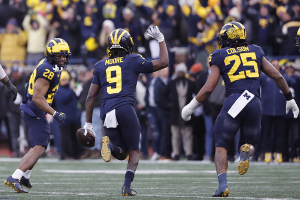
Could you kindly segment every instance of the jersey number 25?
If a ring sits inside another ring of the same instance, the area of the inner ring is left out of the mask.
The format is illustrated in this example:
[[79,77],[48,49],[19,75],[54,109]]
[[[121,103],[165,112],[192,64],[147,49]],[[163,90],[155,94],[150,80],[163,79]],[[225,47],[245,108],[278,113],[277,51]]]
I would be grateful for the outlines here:
[[[256,60],[256,54],[253,52],[249,53],[241,53],[240,56],[236,55],[227,56],[224,61],[225,63],[225,65],[230,65],[230,61],[234,61],[234,63],[232,67],[228,73],[228,76],[231,82],[242,79],[246,79],[246,76],[250,78],[252,78],[259,77],[259,73],[257,63],[257,62],[253,60]],[[238,69],[241,64],[241,60],[243,64],[243,66],[253,66],[254,68],[254,72],[253,72],[250,70],[241,71],[236,75],[233,74],[238,70]],[[253,61],[248,61],[247,58],[251,58],[252,60]]]

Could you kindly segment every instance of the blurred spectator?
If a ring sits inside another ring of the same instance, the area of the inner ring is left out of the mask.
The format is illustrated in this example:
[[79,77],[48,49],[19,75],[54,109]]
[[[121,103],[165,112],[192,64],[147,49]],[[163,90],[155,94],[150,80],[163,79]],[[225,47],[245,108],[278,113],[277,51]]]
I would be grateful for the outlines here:
[[[9,149],[12,153],[13,148],[12,150],[11,140],[8,117],[7,118],[8,109],[8,105],[10,100],[10,96],[8,92],[6,90],[4,85],[0,82],[0,111],[1,109],[0,116],[0,127],[1,127],[3,123],[6,128],[7,132],[7,137]],[[2,66],[3,70],[7,73],[6,69],[7,69],[3,64]]]
[[103,59],[104,56],[109,55],[107,54],[108,50],[108,38],[110,34],[115,28],[115,27],[114,23],[110,20],[105,20],[102,25],[102,28],[99,37],[99,49],[100,57]]
[[134,19],[134,14],[132,10],[130,8],[126,7],[125,7],[122,12],[122,15],[124,20],[120,22],[117,26],[118,28],[122,28],[129,32],[131,34],[134,44],[134,51],[136,51],[136,47],[138,46],[138,37],[140,40],[141,35],[139,27],[139,24],[135,23],[134,24],[133,17]]
[[152,72],[152,77],[148,76],[147,81],[148,82],[147,89],[146,101],[147,105],[146,107],[147,117],[149,122],[149,126],[152,134],[152,140],[153,154],[151,158],[151,160],[158,160],[160,152],[159,153],[160,145],[160,129],[158,121],[159,119],[157,111],[157,106],[155,102],[154,91],[154,85],[157,78],[157,76],[159,72],[154,72],[153,74]]
[[[286,115],[286,119],[285,138],[286,139],[285,148],[287,152],[283,155],[284,158],[287,157],[286,162],[289,158],[290,161],[294,161],[294,159],[297,159],[297,149],[299,142],[299,117],[295,119],[293,116],[292,112],[290,112]],[[285,73],[285,79],[288,81],[290,88],[291,93],[292,92],[294,98],[295,96],[296,90],[298,86],[297,85],[297,81],[298,83],[300,77],[294,74],[295,71],[293,67],[293,66],[286,64]]]
[[28,37],[27,52],[27,64],[31,65],[32,64],[36,64],[44,57],[44,53],[45,49],[47,32],[46,27],[48,23],[46,19],[41,15],[31,10],[26,16],[24,19],[23,24],[24,29],[27,33]]
[[192,160],[193,148],[192,121],[185,122],[181,117],[181,112],[182,108],[187,104],[185,103],[192,100],[193,96],[196,92],[196,86],[194,82],[186,78],[185,75],[187,72],[187,66],[183,63],[181,63],[176,66],[175,71],[177,78],[169,82],[163,94],[164,102],[166,104],[170,104],[170,120],[172,137],[173,159],[178,161],[180,158],[180,154],[181,142],[183,141],[184,146],[185,154],[188,160]]
[[179,10],[176,9],[176,5],[173,5],[167,4],[158,9],[159,13],[158,17],[161,21],[160,25],[159,26],[160,30],[164,35],[166,43],[169,48],[171,48],[178,45],[178,37],[179,30],[178,32],[179,22]]
[[13,61],[19,61],[22,66],[22,62],[25,58],[26,54],[26,51],[25,46],[27,41],[27,37],[25,33],[18,27],[17,26],[17,22],[15,19],[11,18],[7,23],[6,28],[6,32],[0,34],[0,44],[1,48],[0,53],[0,58],[2,62],[3,63],[7,66],[9,67],[11,66]]
[[160,128],[159,132],[161,133],[160,138],[160,160],[168,160],[172,159],[171,156],[172,148],[171,139],[170,120],[169,122],[170,115],[169,108],[170,110],[169,102],[168,104],[164,104],[163,92],[167,86],[169,80],[168,78],[169,74],[169,70],[168,67],[167,67],[158,71],[158,76],[156,79],[154,86],[154,97],[155,103],[157,106],[157,112],[159,120],[158,121],[158,128]]
[[75,92],[69,87],[70,79],[70,74],[66,71],[61,71],[60,86],[56,94],[55,101],[57,111],[65,113],[68,116],[65,122],[60,125],[61,139],[61,154],[60,159],[63,160],[69,157],[76,159],[80,159],[79,158],[83,152],[83,148],[78,142],[76,136],[76,131],[81,127],[80,120],[80,113],[77,107],[77,98]]
[[[95,38],[97,33],[99,20],[96,15],[93,11],[94,6],[91,4],[86,4],[84,9],[84,13],[81,16],[81,29],[80,27],[81,35],[81,39],[80,37],[81,45],[81,53],[84,58],[82,59],[86,59],[88,57],[96,57],[95,50],[97,49],[98,45]],[[87,66],[89,65],[87,62],[83,63]]]
[[[21,66],[20,67],[18,62],[14,62],[13,66],[11,69],[11,74],[10,79],[12,83],[16,86],[18,93],[17,98],[14,102],[12,101],[8,101],[8,114],[7,114],[9,122],[9,127],[11,134],[11,142],[13,153],[13,157],[15,157],[24,156],[19,154],[19,143],[18,139],[20,135],[20,125],[26,126],[20,114],[21,110],[20,109],[20,104],[22,103],[25,90],[25,84],[28,80],[26,76],[23,74],[23,70]],[[27,142],[29,141],[27,137]]]
[[[92,158],[98,158],[100,157],[101,143],[102,137],[104,136],[103,123],[100,121],[99,123],[100,115],[100,108],[102,100],[102,92],[100,89],[100,91],[97,97],[96,97],[94,106],[92,119],[93,123],[94,133],[95,131],[96,137],[95,146],[92,148],[86,148],[85,153],[79,158],[83,159],[91,157]],[[83,127],[86,121],[86,117],[85,104],[89,89],[92,81],[93,75],[92,69],[85,72],[85,82],[83,83],[82,90],[79,97],[79,101],[81,105],[81,126]]]
[[[13,18],[17,19],[19,18],[25,13],[26,9],[26,5],[25,4],[25,10],[23,9],[24,7],[23,5],[20,5],[21,8],[22,6],[22,9],[18,9],[19,5],[12,5],[10,4],[10,0],[2,0],[2,2],[0,2],[0,29],[5,28],[9,19]],[[18,0],[16,3],[19,4],[23,4],[23,1]],[[22,23],[18,24],[21,25],[21,24]],[[17,22],[16,23],[17,25]]]
[[[260,80],[261,88],[262,112],[263,110],[262,121],[262,142],[263,140],[262,146],[264,147],[265,157],[265,162],[269,164],[272,160],[272,152],[275,151],[275,159],[278,163],[282,163],[282,154],[284,150],[284,145],[285,123],[285,107],[286,101],[282,93],[274,81],[264,74],[261,74]],[[276,64],[276,60],[271,61],[279,72],[279,68]],[[284,73],[284,76],[289,84],[290,82],[288,78]]]
[[145,99],[146,93],[146,89],[145,82],[147,82],[146,78],[147,77],[143,74],[139,76],[136,87],[136,97],[137,101],[136,110],[138,118],[140,123],[141,129],[141,144],[140,146],[141,158],[145,158],[144,159],[148,158],[148,128],[147,124],[146,105]]
[[121,19],[121,10],[119,7],[119,1],[109,0],[105,0],[107,1],[99,1],[100,3],[97,2],[97,7],[99,12],[97,14],[100,24],[102,24],[104,20],[110,19],[109,20],[113,21],[114,25],[116,26],[120,23]]
[[298,48],[294,45],[295,38],[295,34],[296,34],[298,29],[300,26],[300,19],[295,19],[295,21],[291,21],[291,16],[287,12],[283,10],[284,11],[278,11],[277,14],[281,21],[281,24],[283,25],[278,26],[275,33],[277,38],[278,38],[282,41],[281,44],[281,55],[297,55],[299,52]]
[[72,57],[77,57],[80,53],[80,21],[76,15],[76,14],[73,8],[68,8],[66,12],[64,14],[65,18],[62,20],[60,28],[60,37],[66,41],[69,44],[70,50],[72,53]]

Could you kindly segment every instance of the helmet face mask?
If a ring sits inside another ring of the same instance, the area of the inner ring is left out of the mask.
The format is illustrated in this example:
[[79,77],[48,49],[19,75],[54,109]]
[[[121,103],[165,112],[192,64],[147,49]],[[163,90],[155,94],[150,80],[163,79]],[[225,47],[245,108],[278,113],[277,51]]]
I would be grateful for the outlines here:
[[[59,38],[55,38],[51,40],[50,40],[46,46],[46,50],[45,51],[46,57],[49,63],[55,66],[56,69],[60,71],[67,67],[68,64],[70,60],[71,54],[69,46],[65,40]],[[65,56],[65,60],[61,59],[61,56]]]
[[127,54],[130,54],[133,50],[134,43],[133,42],[131,35],[126,30],[122,29],[115,29],[115,30],[111,32],[110,36],[108,38],[108,48],[110,52],[113,49],[121,49],[125,50]]
[[218,36],[218,41],[221,48],[227,47],[232,43],[239,43],[246,42],[246,36],[247,36],[245,27],[240,23],[238,22],[227,22],[222,28],[219,35]]

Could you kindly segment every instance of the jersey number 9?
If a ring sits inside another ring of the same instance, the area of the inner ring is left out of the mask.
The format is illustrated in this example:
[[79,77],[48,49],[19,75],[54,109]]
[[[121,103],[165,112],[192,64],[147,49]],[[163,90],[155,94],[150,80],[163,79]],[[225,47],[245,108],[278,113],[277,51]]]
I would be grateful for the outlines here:
[[[112,94],[119,93],[122,89],[122,74],[121,67],[118,65],[114,65],[116,66],[111,66],[106,69],[106,74],[107,82],[110,83],[115,83],[117,87],[113,88],[111,86],[107,87],[107,92],[108,94]],[[116,73],[116,76],[114,77],[111,76],[113,71],[114,72]]]
[[[236,55],[227,56],[224,61],[225,63],[225,65],[230,65],[230,61],[234,61],[234,63],[232,67],[228,73],[228,76],[231,82],[242,79],[246,79],[246,76],[250,78],[252,78],[259,77],[259,73],[257,63],[255,60],[256,60],[256,54],[253,52],[249,53],[241,53],[240,56]],[[241,71],[236,75],[234,75],[238,69],[241,63],[242,60],[243,66],[253,66],[254,68],[254,72],[253,72],[250,70]],[[253,59],[253,61],[248,61],[247,58],[249,58]]]

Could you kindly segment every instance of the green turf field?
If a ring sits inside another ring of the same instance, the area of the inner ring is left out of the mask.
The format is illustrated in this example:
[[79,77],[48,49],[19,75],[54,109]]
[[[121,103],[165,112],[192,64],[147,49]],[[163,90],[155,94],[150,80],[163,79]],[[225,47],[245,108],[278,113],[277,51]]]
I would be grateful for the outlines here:
[[[4,179],[13,173],[18,166],[20,159],[0,158],[0,177],[2,183],[0,189],[0,199],[38,199],[130,199],[128,198],[140,199],[209,199],[218,186],[218,182],[215,172],[214,164],[210,164],[202,162],[190,162],[184,161],[165,163],[141,161],[131,187],[138,192],[138,197],[121,197],[121,188],[123,184],[126,166],[126,162],[116,161],[109,163],[105,163],[101,160],[67,161],[59,161],[56,159],[40,159],[33,171],[31,175],[31,180],[33,187],[28,194],[23,194],[17,193],[11,188],[4,185]],[[228,184],[231,194],[227,199],[300,199],[300,164],[287,164],[285,163],[280,165],[272,164],[267,165],[263,163],[250,163],[250,167],[247,173],[242,176],[237,173],[237,163],[229,164],[228,175]]]

